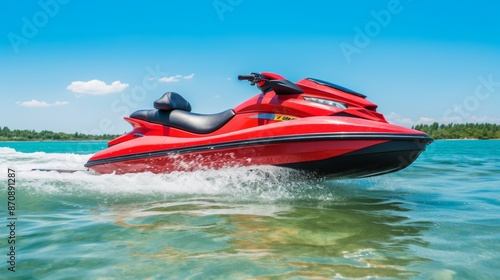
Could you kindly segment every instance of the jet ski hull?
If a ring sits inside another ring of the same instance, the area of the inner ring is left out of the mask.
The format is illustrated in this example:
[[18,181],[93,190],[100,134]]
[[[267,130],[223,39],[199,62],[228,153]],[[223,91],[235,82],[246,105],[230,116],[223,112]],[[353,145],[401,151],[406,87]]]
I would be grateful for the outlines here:
[[[355,134],[343,133],[295,135],[250,139],[188,146],[173,148],[156,149],[138,153],[117,155],[118,148],[127,149],[126,147],[110,147],[117,149],[115,155],[89,161],[86,166],[100,173],[127,173],[140,172],[167,173],[177,171],[191,171],[207,169],[218,169],[226,167],[261,165],[273,165],[308,171],[320,175],[334,175],[340,177],[362,177],[378,175],[403,169],[412,163],[425,148],[431,139],[423,135],[378,134],[368,133]],[[137,146],[132,140],[126,144]],[[158,141],[165,141],[158,136]]]

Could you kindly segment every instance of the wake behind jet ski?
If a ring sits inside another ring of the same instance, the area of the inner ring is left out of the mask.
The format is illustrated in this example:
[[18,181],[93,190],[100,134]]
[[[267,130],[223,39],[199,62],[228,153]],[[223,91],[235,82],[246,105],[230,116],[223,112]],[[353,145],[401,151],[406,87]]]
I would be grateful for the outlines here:
[[247,80],[261,92],[232,109],[215,114],[197,114],[191,112],[191,105],[180,94],[169,92],[154,102],[154,109],[136,111],[124,119],[134,127],[132,131],[109,142],[108,148],[93,155],[85,166],[98,173],[125,173],[142,172],[165,173],[176,171],[190,171],[238,166],[271,165],[309,171],[319,175],[346,177],[365,177],[379,175],[403,169],[411,164],[433,139],[423,132],[390,124],[385,119],[383,115],[377,112],[377,105],[368,101],[364,95],[332,83],[312,78],[306,78],[294,83],[277,74],[265,72],[238,76],[238,80]]

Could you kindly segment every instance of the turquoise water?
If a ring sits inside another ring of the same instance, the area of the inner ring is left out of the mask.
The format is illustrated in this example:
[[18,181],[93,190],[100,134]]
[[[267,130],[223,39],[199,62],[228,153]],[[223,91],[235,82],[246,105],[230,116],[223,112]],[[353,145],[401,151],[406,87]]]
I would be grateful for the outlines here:
[[217,171],[163,174],[92,175],[86,172],[64,173],[29,171],[33,168],[84,169],[83,165],[92,153],[107,146],[105,142],[0,142],[0,168],[1,172],[0,209],[3,224],[8,225],[8,168],[15,170],[15,233],[16,247],[15,272],[8,271],[10,227],[0,226],[0,279],[332,279],[500,279],[500,141],[482,141],[435,141],[411,167],[399,172],[374,178],[350,180],[316,179],[289,170],[271,167],[225,169]]

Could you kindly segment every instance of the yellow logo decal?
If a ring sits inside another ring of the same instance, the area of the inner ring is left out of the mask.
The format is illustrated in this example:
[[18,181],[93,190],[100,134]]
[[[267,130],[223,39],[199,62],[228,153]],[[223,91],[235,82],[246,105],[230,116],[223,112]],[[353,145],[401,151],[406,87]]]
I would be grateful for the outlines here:
[[275,115],[274,118],[274,120],[279,121],[284,121],[293,120],[296,118],[292,117],[283,115]]

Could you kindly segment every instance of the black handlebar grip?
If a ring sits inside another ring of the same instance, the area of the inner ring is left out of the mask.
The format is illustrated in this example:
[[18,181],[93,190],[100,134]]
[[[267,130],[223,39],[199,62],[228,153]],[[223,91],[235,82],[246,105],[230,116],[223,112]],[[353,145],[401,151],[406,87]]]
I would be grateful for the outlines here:
[[256,78],[252,75],[238,75],[238,80],[246,80],[251,81],[255,79]]

